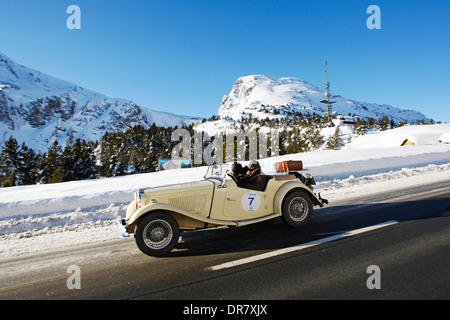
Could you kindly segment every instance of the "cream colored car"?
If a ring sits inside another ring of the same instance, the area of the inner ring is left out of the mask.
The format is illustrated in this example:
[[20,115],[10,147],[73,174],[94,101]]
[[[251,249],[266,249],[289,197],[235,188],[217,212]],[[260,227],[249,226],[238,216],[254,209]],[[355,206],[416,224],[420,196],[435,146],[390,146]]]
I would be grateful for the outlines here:
[[160,256],[169,253],[178,242],[180,231],[201,229],[222,226],[241,226],[251,224],[278,217],[282,217],[287,224],[293,227],[300,227],[309,224],[313,211],[313,206],[317,205],[321,207],[328,201],[313,193],[312,186],[315,182],[311,176],[305,177],[298,172],[276,175],[263,175],[264,185],[257,190],[253,188],[239,186],[239,182],[226,165],[209,166],[205,179],[200,181],[141,190],[135,193],[135,200],[130,203],[126,212],[126,218],[121,221],[126,230],[130,234],[134,233],[137,245],[142,252],[151,256]]

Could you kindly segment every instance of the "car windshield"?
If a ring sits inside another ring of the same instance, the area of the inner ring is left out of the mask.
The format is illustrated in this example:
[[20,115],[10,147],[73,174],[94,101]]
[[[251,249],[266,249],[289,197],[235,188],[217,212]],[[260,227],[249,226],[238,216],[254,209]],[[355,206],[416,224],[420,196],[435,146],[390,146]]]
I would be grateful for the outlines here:
[[216,178],[223,180],[226,175],[228,167],[228,165],[226,164],[215,164],[209,166],[205,175],[204,178]]

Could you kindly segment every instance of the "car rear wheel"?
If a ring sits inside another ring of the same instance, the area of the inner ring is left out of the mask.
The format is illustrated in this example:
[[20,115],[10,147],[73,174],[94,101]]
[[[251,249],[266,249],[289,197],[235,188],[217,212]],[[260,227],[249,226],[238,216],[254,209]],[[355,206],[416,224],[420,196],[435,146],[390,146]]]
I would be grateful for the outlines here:
[[135,237],[136,243],[139,249],[144,253],[150,256],[161,256],[170,252],[174,247],[177,244],[180,232],[177,221],[170,214],[164,213],[151,213],[138,221]]
[[301,191],[293,191],[286,196],[283,202],[282,209],[282,218],[289,226],[294,227],[301,227],[306,225],[310,222],[312,215],[313,211],[313,207],[311,199],[305,192]]

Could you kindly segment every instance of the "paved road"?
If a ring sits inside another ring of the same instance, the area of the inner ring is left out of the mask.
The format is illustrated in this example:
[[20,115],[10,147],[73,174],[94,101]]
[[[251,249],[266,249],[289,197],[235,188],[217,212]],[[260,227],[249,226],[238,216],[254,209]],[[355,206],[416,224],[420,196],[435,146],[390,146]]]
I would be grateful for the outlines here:
[[[279,220],[238,228],[223,228],[184,233],[183,240],[168,257],[160,258],[147,257],[139,252],[132,240],[111,242],[33,257],[13,259],[2,264],[2,276],[0,280],[0,299],[233,299],[414,299],[450,299],[450,182],[440,184],[401,189],[394,193],[380,193],[354,199],[351,203],[340,201],[318,211],[310,226],[300,229],[291,229]],[[211,268],[267,253],[271,255],[278,250],[333,237],[338,237],[351,231],[382,223],[387,221],[396,222],[373,230],[228,268]],[[68,290],[67,285],[67,268],[70,264],[80,266],[80,289]],[[379,285],[379,289],[368,289],[367,280],[371,283]],[[378,272],[371,271],[370,266],[378,266]]]

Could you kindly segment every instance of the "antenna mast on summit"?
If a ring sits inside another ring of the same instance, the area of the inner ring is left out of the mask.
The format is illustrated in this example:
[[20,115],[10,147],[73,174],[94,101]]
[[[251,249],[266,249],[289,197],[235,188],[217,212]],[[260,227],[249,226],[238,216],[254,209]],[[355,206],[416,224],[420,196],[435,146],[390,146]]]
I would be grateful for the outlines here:
[[326,100],[319,101],[322,103],[326,104],[327,112],[326,118],[328,122],[331,122],[331,104],[335,103],[335,101],[330,101],[330,94],[329,90],[330,88],[330,84],[328,80],[327,65],[327,60],[325,60],[325,70],[326,78],[325,87],[326,91],[325,96],[326,94]]

